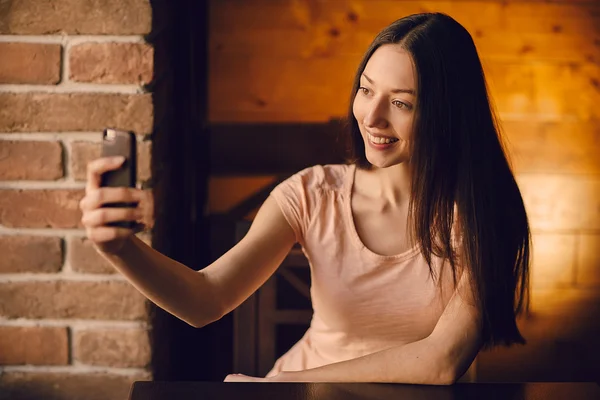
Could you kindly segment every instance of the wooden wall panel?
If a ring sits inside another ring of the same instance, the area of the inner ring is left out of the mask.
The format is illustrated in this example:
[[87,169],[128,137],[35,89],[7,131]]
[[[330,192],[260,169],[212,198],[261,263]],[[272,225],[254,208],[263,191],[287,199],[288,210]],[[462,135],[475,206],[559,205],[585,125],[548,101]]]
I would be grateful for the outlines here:
[[[486,382],[535,381],[596,381],[599,375],[597,356],[600,352],[600,345],[596,338],[599,333],[596,322],[600,315],[599,300],[588,292],[572,290],[547,291],[540,304],[549,306],[541,308],[530,317],[519,321],[520,330],[528,342],[526,346],[516,345],[510,348],[498,348],[480,353],[477,358],[478,380]],[[582,316],[582,309],[586,316]]]
[[531,268],[531,285],[534,290],[565,287],[571,286],[575,280],[576,242],[575,236],[571,234],[556,234],[538,233],[533,236],[533,262]]
[[599,120],[600,116],[600,71],[600,59],[599,64],[587,63],[565,65],[547,64],[539,64],[534,66],[537,112],[547,118],[555,120],[564,119]]
[[593,122],[583,122],[576,120],[565,120],[558,122],[536,121],[532,117],[531,120],[521,120],[503,121],[502,125],[507,149],[516,173],[576,174],[600,174],[600,124]]
[[568,288],[539,290],[533,291],[532,301],[531,305],[533,318],[540,317],[554,317],[559,319],[563,319],[567,318],[571,320],[571,326],[562,330],[568,329],[572,332],[592,327],[599,329],[597,325],[597,321],[589,320],[587,316],[593,313],[600,318],[600,297],[596,288],[576,288],[572,287]]
[[576,284],[581,287],[595,287],[600,289],[600,233],[594,234],[584,234],[579,237],[578,260],[576,271]]
[[379,30],[394,20],[410,14],[424,12],[443,12],[451,15],[470,31],[480,49],[485,55],[504,58],[526,57],[530,59],[571,60],[584,60],[597,57],[600,51],[594,43],[593,36],[598,35],[597,28],[600,23],[600,5],[592,3],[580,5],[565,3],[540,4],[519,2],[453,1],[404,1],[382,0],[342,1],[275,1],[264,0],[250,2],[228,1],[214,1],[211,16],[211,50],[224,53],[269,55],[273,53],[289,57],[337,56],[347,54],[362,54]]
[[[212,122],[231,122],[284,121],[297,122],[324,121],[345,115],[349,103],[351,83],[361,57],[352,56],[318,59],[313,59],[230,55],[211,59],[210,102],[210,113]],[[551,64],[506,62],[484,59],[484,68],[490,89],[490,94],[502,119],[508,119],[559,121],[563,119],[591,120],[600,119],[600,66],[592,63],[572,64]]]
[[600,230],[600,176],[596,175],[586,176],[568,175],[522,174],[517,176],[517,180],[522,193],[532,229],[536,231],[554,231],[558,232],[582,230],[583,231]]
[[274,177],[268,176],[254,176],[252,177],[229,177],[225,178],[219,177],[211,177],[209,181],[209,190],[208,209],[211,214],[225,213],[243,200],[263,187],[273,182]]
[[274,56],[267,59],[253,56],[233,56],[228,58],[220,57],[212,58],[210,68],[211,77],[209,87],[210,103],[209,112],[212,122],[271,122],[275,121],[306,122],[312,121],[321,122],[328,121],[333,116],[344,115],[349,104],[350,92],[354,72],[359,60],[354,57],[327,59],[290,59]]
[[[536,118],[558,119],[563,115],[586,119],[599,117],[594,105],[598,99],[600,50],[600,4],[494,2],[478,1],[310,1],[258,0],[245,2],[229,0],[211,2],[210,67],[210,102],[209,117],[212,122],[303,121],[319,122],[344,115],[346,111],[351,80],[362,54],[378,31],[394,19],[411,13],[437,10],[448,13],[461,22],[473,35],[491,82],[493,96],[504,118],[525,117],[530,113],[536,114]],[[549,78],[552,82],[562,79],[570,84],[547,87]],[[577,102],[570,100],[575,93],[585,93]]]

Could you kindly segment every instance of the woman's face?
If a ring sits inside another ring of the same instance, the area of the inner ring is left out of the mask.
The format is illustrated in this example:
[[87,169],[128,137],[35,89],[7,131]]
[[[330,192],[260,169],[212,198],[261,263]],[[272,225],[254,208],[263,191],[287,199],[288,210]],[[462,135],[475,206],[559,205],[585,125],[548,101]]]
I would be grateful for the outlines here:
[[365,146],[366,158],[375,167],[384,168],[404,162],[410,159],[409,146],[413,134],[412,129],[416,103],[416,78],[410,54],[398,45],[388,44],[380,47],[375,51],[369,60],[360,78],[360,87],[354,98],[353,107],[353,112],[358,124]]

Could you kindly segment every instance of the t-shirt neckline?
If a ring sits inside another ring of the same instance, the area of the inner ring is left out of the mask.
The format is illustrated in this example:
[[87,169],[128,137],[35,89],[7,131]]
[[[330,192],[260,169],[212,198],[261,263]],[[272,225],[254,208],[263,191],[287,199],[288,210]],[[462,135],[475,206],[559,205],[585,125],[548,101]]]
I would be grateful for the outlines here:
[[357,232],[351,206],[352,194],[357,166],[353,163],[348,167],[346,177],[344,184],[344,207],[346,215],[346,219],[348,227],[348,231],[352,239],[362,252],[369,257],[382,261],[401,261],[410,258],[419,253],[419,247],[417,243],[414,247],[396,255],[383,255],[376,253],[368,248],[362,241]]

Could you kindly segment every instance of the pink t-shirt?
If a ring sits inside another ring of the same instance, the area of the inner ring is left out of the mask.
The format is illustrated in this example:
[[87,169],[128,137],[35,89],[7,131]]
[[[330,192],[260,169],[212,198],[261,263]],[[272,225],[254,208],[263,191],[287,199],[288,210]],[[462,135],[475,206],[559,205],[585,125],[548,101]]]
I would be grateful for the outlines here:
[[427,263],[416,247],[401,254],[390,256],[377,255],[363,244],[356,231],[351,210],[351,197],[356,165],[318,165],[299,172],[277,186],[271,193],[293,230],[310,264],[313,317],[309,328],[301,340],[279,359],[267,376],[272,376],[282,371],[297,371],[351,359],[425,338],[431,333],[453,292],[453,281],[450,268],[441,268],[441,259],[433,258],[433,266],[438,278],[443,271],[441,292],[437,280],[432,280]]

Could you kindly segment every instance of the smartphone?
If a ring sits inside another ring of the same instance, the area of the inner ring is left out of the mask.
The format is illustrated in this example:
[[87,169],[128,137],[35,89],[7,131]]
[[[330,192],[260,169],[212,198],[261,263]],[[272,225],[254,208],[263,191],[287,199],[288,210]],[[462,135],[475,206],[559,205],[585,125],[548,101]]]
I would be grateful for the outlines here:
[[[102,157],[124,156],[125,160],[119,169],[104,173],[101,177],[101,187],[129,187],[134,188],[136,184],[137,170],[136,172],[137,160],[136,136],[134,132],[108,128],[103,131],[102,148]],[[132,221],[108,223],[107,226],[133,228],[135,223]],[[137,203],[109,203],[102,207],[116,207],[120,208],[127,207],[136,207]]]

